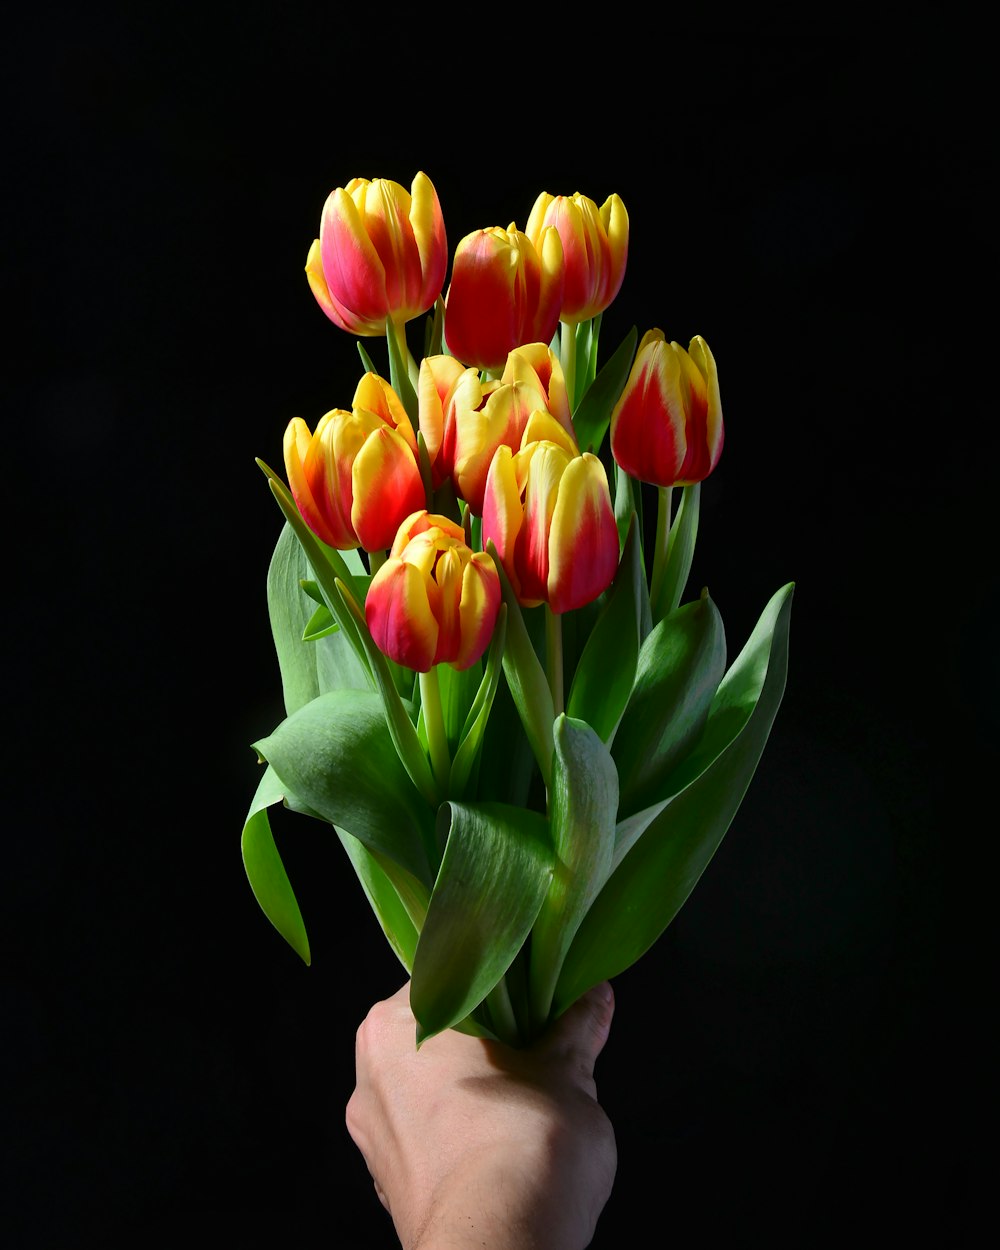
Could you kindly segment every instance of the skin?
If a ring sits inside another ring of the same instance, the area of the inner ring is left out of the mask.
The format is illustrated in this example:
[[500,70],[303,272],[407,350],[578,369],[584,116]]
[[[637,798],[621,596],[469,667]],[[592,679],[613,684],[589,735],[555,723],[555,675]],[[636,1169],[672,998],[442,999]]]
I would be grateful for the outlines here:
[[568,1010],[534,1047],[516,1050],[449,1030],[428,1040],[417,1051],[407,983],[394,996],[373,1006],[358,1031],[356,1046],[357,1084],[346,1109],[347,1129],[364,1157],[381,1201],[392,1217],[403,1250],[580,1250],[589,1245],[614,1181],[618,1157],[611,1123],[597,1101],[593,1067],[608,1037],[615,1004],[610,984],[599,985]]

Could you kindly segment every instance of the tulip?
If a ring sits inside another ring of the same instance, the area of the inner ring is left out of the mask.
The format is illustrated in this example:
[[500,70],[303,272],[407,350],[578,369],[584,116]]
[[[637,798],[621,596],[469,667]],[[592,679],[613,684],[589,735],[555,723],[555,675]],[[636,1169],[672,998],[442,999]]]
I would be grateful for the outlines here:
[[482,656],[492,637],[501,600],[499,577],[493,560],[486,552],[473,552],[466,543],[463,528],[447,518],[421,509],[402,521],[388,558],[372,579],[365,603],[366,620],[374,641],[384,654],[415,672],[425,673],[443,661],[460,670],[466,669]]
[[327,199],[321,216],[320,237],[312,243],[305,268],[312,292],[327,316],[341,328],[356,335],[371,336],[386,334],[388,322],[400,325],[431,308],[440,293],[446,273],[448,256],[446,236],[438,196],[429,178],[420,171],[413,180],[409,194],[399,183],[384,179],[354,179],[344,188],[336,188]]
[[556,227],[560,237],[564,260],[564,288],[560,319],[571,324],[591,319],[610,305],[620,290],[626,266],[629,234],[629,220],[624,204],[617,194],[611,195],[599,209],[594,201],[578,193],[570,197],[554,196],[544,192],[537,199],[528,218],[526,234],[536,244],[545,228]]
[[352,411],[334,409],[323,416],[312,433],[302,418],[292,418],[284,435],[284,458],[290,489],[304,520],[322,541],[338,549],[362,547],[369,552],[386,550],[392,544],[400,522],[426,502],[418,462],[415,434],[399,399],[385,381],[368,373],[358,385]]
[[558,231],[552,226],[541,231],[535,244],[511,222],[507,230],[496,227],[474,231],[463,238],[456,249],[446,303],[444,334],[448,351],[464,363],[487,371],[501,370],[511,350],[523,344],[537,341],[550,342],[558,324],[563,288],[563,257]]
[[707,477],[717,464],[723,447],[723,424],[717,368],[708,344],[699,335],[692,339],[687,352],[676,342],[667,343],[661,330],[652,329],[643,336],[626,385],[610,417],[610,436],[612,455],[621,468],[633,478],[665,488],[696,483]]
[[495,451],[502,444],[517,452],[525,441],[554,440],[572,454],[578,453],[559,361],[546,344],[536,343],[511,351],[501,380],[482,383],[477,369],[464,367],[451,356],[427,357],[421,363],[419,392],[420,404],[419,422],[432,462],[432,473],[435,489],[450,478],[457,495],[465,501],[474,515],[481,516],[488,471]]
[[528,440],[516,454],[504,445],[497,449],[488,472],[483,517],[483,542],[492,540],[520,604],[531,607],[546,602],[553,613],[560,614],[582,606],[598,597],[612,582],[619,560],[619,539],[605,470],[599,459],[590,453],[572,453],[556,442]]

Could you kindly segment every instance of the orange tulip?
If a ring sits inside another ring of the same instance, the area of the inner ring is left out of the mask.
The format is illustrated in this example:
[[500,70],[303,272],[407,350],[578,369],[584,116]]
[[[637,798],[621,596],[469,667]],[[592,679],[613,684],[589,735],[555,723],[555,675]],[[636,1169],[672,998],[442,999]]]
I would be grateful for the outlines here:
[[289,486],[303,519],[322,541],[338,549],[362,547],[369,552],[389,549],[401,521],[426,502],[418,464],[415,435],[401,403],[387,383],[373,374],[365,374],[356,391],[352,411],[334,409],[323,416],[312,433],[303,419],[294,417],[285,430],[284,457]]

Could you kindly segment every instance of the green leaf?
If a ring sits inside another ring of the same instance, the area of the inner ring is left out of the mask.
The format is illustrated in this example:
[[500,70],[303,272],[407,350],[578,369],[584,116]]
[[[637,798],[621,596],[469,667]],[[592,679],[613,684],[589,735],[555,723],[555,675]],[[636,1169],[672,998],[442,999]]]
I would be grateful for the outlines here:
[[485,999],[503,977],[531,930],[551,878],[553,857],[544,816],[502,804],[467,804],[450,802],[442,806],[439,819],[447,843],[415,955],[410,991],[410,1004],[418,1023],[418,1043],[460,1022]]
[[589,724],[560,715],[555,722],[553,776],[550,810],[551,835],[556,857],[553,878],[531,933],[530,972],[533,1031],[540,1031],[548,1019],[552,999],[562,963],[583,918],[610,874],[615,840],[616,815],[618,804],[618,775],[608,750]]
[[273,769],[268,767],[262,776],[247,816],[241,839],[242,858],[251,888],[262,910],[275,928],[307,965],[311,962],[309,943],[299,907],[274,841],[266,809],[285,798],[285,790]]
[[324,603],[316,609],[304,628],[302,638],[303,642],[314,642],[339,631],[340,627]]
[[[350,859],[360,882],[385,936],[407,973],[411,972],[419,930],[410,913],[414,909],[412,900],[409,911],[400,896],[401,892],[393,882],[400,880],[401,869],[391,861],[370,850],[358,839],[337,826],[336,832]],[[418,921],[425,916],[428,896],[425,890],[423,897],[422,914],[418,913]],[[410,878],[414,887],[418,884]],[[417,892],[411,888],[410,895]]]
[[555,1011],[563,1010],[594,985],[627,969],[650,948],[680,910],[716,851],[740,805],[759,762],[784,692],[787,672],[789,624],[793,586],[791,582],[773,595],[751,636],[719,688],[703,740],[716,749],[725,742],[713,759],[702,756],[703,769],[667,802],[618,865],[587,914],[568,953],[556,991]]
[[494,561],[500,579],[503,601],[507,607],[506,641],[503,656],[503,669],[525,732],[546,785],[550,780],[552,752],[552,727],[555,711],[547,679],[525,625],[519,604],[501,563],[494,544],[490,540],[487,549]]
[[359,355],[362,361],[363,367],[366,373],[378,373],[367,351],[362,342],[359,339],[356,344]]
[[366,655],[375,684],[382,699],[385,719],[396,753],[416,787],[431,807],[435,809],[441,798],[426,753],[398,691],[389,662],[373,641],[364,614],[343,583],[337,579],[335,589],[343,614],[352,620],[356,635]]
[[666,558],[658,604],[653,607],[654,619],[658,621],[678,607],[682,599],[692,565],[698,530],[701,482],[683,487],[680,502],[669,533]]
[[[343,610],[342,597],[336,589],[336,581],[338,577],[356,594],[355,577],[343,554],[320,542],[305,523],[287,486],[277,474],[258,458],[257,464],[268,478],[270,489],[301,545],[328,607],[340,626],[343,634],[364,668],[368,668],[364,650],[358,637],[356,624],[351,614]],[[301,642],[301,630],[298,636]]]
[[633,327],[597,375],[593,383],[587,391],[573,417],[573,422],[579,448],[584,452],[590,447],[597,455],[609,424],[612,411],[620,396],[627,380],[637,345],[637,330]]
[[634,687],[611,746],[620,777],[622,815],[629,815],[663,798],[663,784],[679,758],[691,750],[704,728],[713,698],[726,669],[725,635],[720,615],[706,592],[701,598],[676,610],[653,628],[640,649]]
[[611,738],[628,703],[635,678],[639,654],[642,605],[646,584],[634,514],[619,567],[602,610],[585,644],[574,674],[567,703],[567,711],[570,716],[588,722],[605,743]]
[[267,597],[270,622],[280,670],[285,710],[289,715],[327,690],[345,687],[370,689],[373,684],[348,639],[332,636],[313,643],[304,642],[304,636],[311,617],[311,603],[301,584],[311,566],[292,527],[287,522],[282,528],[269,567],[267,579]]
[[384,855],[429,887],[436,853],[434,839],[434,814],[411,781],[396,752],[379,695],[371,691],[337,690],[320,696],[281,723],[274,732],[253,745],[292,792],[323,820],[347,830],[373,851]]
[[459,746],[453,755],[449,786],[451,797],[458,799],[466,796],[472,771],[477,761],[499,684],[506,631],[507,607],[501,602],[482,680],[464,725]]
[[[408,362],[404,360],[395,335],[387,320],[387,330],[386,337],[390,367],[390,384],[403,405],[415,432],[419,429],[418,417],[419,413],[417,396],[409,375]],[[405,342],[406,333],[405,326],[401,326],[399,332]]]

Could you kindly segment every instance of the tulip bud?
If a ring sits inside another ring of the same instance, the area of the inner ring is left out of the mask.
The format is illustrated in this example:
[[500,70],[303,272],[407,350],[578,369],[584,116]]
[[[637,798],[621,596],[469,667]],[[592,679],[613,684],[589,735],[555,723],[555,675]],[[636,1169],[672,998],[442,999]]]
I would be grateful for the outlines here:
[[492,637],[501,600],[499,577],[493,560],[486,552],[473,552],[466,544],[463,529],[447,518],[420,510],[403,520],[388,558],[373,578],[366,598],[365,615],[374,642],[385,655],[415,672],[427,672],[438,663],[447,662],[460,671],[467,668],[482,656]]
[[322,541],[338,549],[362,547],[368,552],[388,549],[402,520],[426,502],[413,431],[400,401],[388,384],[373,374],[366,374],[356,390],[353,411],[334,409],[323,416],[312,433],[301,418],[291,419],[284,436],[284,459],[290,488],[303,519]]
[[619,562],[619,540],[606,473],[599,459],[590,453],[574,454],[553,441],[527,441],[515,455],[506,445],[498,448],[491,464],[486,485],[483,518],[483,542],[492,540],[519,602],[530,607],[546,601],[554,613],[564,613],[593,601],[611,584]]
[[630,477],[662,487],[693,484],[706,478],[717,465],[722,450],[724,431],[716,361],[702,336],[694,336],[686,352],[677,342],[666,342],[662,331],[655,328],[644,335],[624,389],[610,418],[610,439],[613,458]]
[[320,238],[312,242],[305,270],[314,295],[328,317],[341,328],[359,336],[384,335],[387,318],[399,325],[428,310],[441,292],[447,268],[447,242],[438,196],[429,178],[420,171],[413,180],[410,193],[393,180],[354,179],[344,188],[336,188],[327,199],[321,217]]
[[551,227],[541,231],[535,245],[512,222],[506,231],[498,227],[474,231],[463,238],[456,249],[446,304],[444,335],[449,352],[468,365],[496,371],[505,364],[509,351],[523,344],[537,341],[550,342],[558,325],[563,285],[563,259],[558,231]]
[[575,323],[591,319],[610,305],[620,290],[626,267],[630,221],[623,203],[617,194],[610,196],[599,209],[594,201],[578,193],[570,197],[551,195],[543,192],[535,202],[526,226],[526,234],[535,244],[546,227],[556,227],[560,237],[564,260],[564,289],[560,317],[563,322]]

